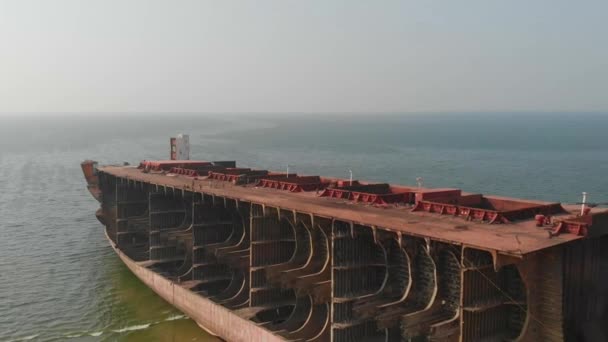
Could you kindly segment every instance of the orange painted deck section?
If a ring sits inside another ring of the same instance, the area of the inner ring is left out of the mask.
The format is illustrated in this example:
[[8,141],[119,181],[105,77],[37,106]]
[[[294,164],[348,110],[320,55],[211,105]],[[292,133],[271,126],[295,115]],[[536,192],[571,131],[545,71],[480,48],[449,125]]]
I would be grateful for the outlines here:
[[[503,254],[519,257],[544,249],[582,238],[571,234],[563,234],[550,238],[547,230],[536,227],[534,220],[529,220],[506,224],[490,224],[467,221],[461,218],[422,212],[412,212],[409,206],[380,208],[336,199],[319,197],[313,192],[292,193],[273,189],[234,185],[228,182],[214,181],[199,177],[196,181],[191,177],[175,175],[169,176],[158,173],[145,173],[135,167],[113,166],[100,167],[100,171],[122,178],[183,190],[208,194],[311,214],[322,217],[341,220],[385,229],[419,237],[427,237],[435,240],[478,248]],[[566,217],[571,214],[555,215],[555,217]]]

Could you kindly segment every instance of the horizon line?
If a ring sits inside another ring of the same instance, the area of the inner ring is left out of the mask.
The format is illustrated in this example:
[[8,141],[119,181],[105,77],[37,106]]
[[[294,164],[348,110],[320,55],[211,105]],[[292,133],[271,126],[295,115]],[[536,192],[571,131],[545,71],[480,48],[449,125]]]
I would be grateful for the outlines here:
[[276,114],[299,115],[305,114],[318,115],[326,114],[339,115],[348,115],[352,114],[356,115],[373,114],[608,114],[608,109],[604,110],[514,110],[510,111],[506,110],[456,110],[450,111],[446,110],[430,111],[432,110],[409,111],[383,111],[379,110],[361,111],[265,111],[0,111],[0,116],[7,115],[34,114],[132,114],[194,114],[205,115],[219,114],[223,115],[262,114]]

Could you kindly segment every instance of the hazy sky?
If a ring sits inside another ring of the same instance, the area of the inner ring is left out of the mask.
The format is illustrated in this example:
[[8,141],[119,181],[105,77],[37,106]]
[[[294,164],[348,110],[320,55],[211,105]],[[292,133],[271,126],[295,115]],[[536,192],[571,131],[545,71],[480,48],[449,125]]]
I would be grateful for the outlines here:
[[608,111],[608,1],[570,1],[552,0],[512,1],[485,0],[473,1],[334,1],[298,0],[215,1],[193,0],[156,1],[150,0],[0,0],[0,112],[87,112],[91,111],[180,112],[336,112],[415,111]]

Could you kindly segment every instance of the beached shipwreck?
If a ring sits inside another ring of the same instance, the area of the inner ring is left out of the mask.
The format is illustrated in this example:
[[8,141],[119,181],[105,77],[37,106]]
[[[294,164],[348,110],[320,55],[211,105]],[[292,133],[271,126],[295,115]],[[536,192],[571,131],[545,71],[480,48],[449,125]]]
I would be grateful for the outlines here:
[[400,186],[236,167],[236,162],[174,161],[144,161],[138,166],[100,166],[90,160],[82,163],[89,190],[102,204],[96,215],[105,226],[107,238],[125,264],[150,288],[213,334],[229,341],[604,341],[608,310],[608,212],[598,209],[467,193],[458,190]]

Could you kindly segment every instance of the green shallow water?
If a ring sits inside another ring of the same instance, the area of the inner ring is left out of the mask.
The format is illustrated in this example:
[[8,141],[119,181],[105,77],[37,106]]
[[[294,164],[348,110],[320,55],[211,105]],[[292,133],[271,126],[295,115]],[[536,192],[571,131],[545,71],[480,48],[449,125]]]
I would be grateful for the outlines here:
[[455,114],[387,115],[370,113],[356,117],[323,115],[293,117],[250,115],[240,117],[155,115],[128,116],[124,115],[79,118],[63,117],[36,119],[0,119],[0,341],[211,341],[216,340],[157,296],[130,273],[110,248],[95,214],[98,204],[87,192],[79,164],[84,159],[95,159],[103,163],[138,162],[143,159],[165,159],[168,155],[168,138],[180,132],[190,133],[193,158],[212,160],[236,159],[243,166],[282,170],[288,162],[294,172],[346,177],[350,168],[358,179],[414,185],[417,176],[423,176],[425,185],[433,187],[459,187],[464,190],[535,199],[577,202],[581,191],[589,192],[591,201],[608,201],[608,150],[606,146],[608,116],[601,114]]
[[100,295],[103,300],[108,302],[101,304],[108,309],[105,313],[108,324],[93,331],[74,331],[66,332],[63,337],[79,340],[124,341],[220,341],[205,333],[192,321],[171,306],[157,295],[132,274],[128,268],[118,259],[110,255],[104,266],[107,267],[111,283],[109,287],[112,291]]

